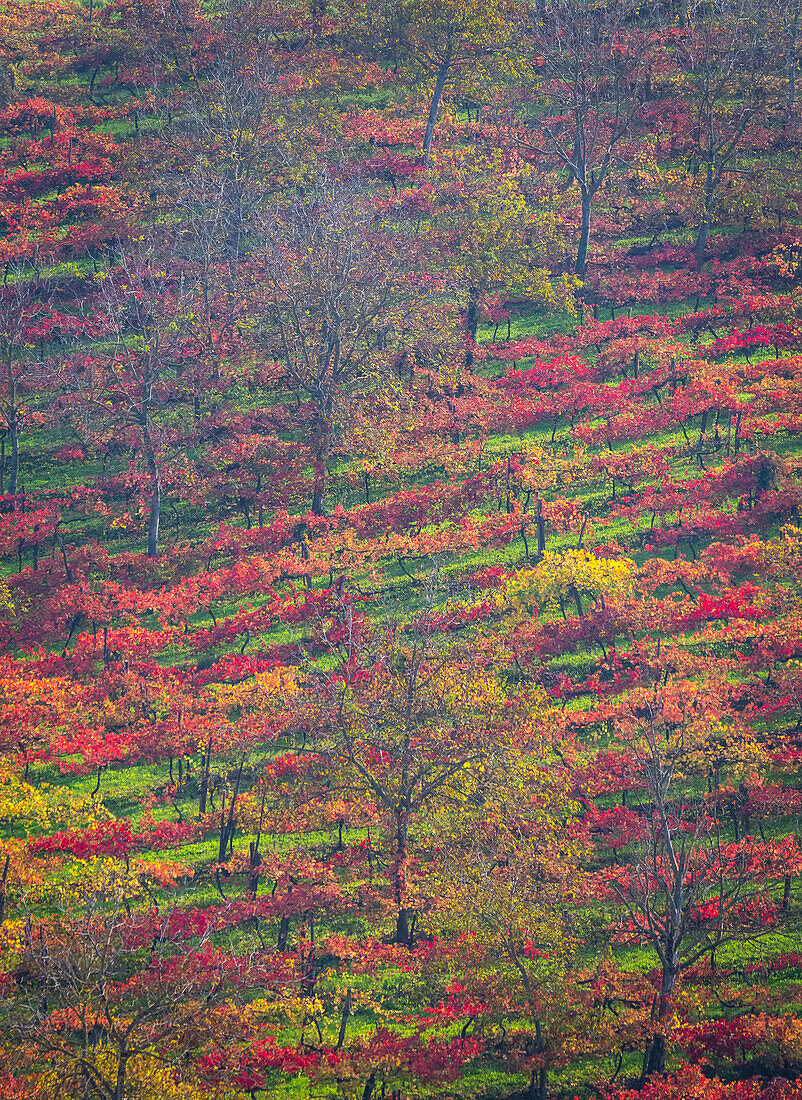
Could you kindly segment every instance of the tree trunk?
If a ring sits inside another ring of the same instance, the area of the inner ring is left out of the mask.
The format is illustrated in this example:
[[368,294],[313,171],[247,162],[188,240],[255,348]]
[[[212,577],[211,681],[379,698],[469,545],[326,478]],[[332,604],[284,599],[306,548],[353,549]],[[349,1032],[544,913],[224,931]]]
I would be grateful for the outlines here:
[[210,769],[212,742],[210,737],[207,743],[203,759],[199,798],[199,815],[205,814],[210,774]]
[[396,925],[395,943],[409,946],[410,936],[410,910],[403,907],[398,910]]
[[5,914],[6,886],[10,860],[10,856],[6,855],[2,877],[0,881],[0,925],[4,924]]
[[792,109],[795,105],[796,95],[797,61],[796,44],[798,33],[800,17],[800,2],[797,0],[794,12],[794,17],[791,30],[792,40],[788,69],[788,104]]
[[539,1069],[533,1069],[531,1073],[529,1085],[526,1092],[526,1100],[546,1100],[547,1096],[548,1075],[548,1071],[544,1066]]
[[[221,830],[219,850],[219,863],[225,862],[227,849],[233,846],[232,842],[235,824],[234,819],[235,806],[238,795],[245,758],[245,753],[243,753],[237,771],[233,790],[229,805],[228,815],[224,825],[221,816]],[[225,798],[223,804],[225,807]]]
[[204,762],[201,767],[200,774],[200,795],[198,801],[198,814],[206,814],[206,802],[209,791],[209,774],[211,771],[211,736],[206,743],[206,750],[204,753]]
[[226,822],[225,813],[226,809],[227,793],[225,788],[222,793],[219,842],[218,851],[218,864],[223,863],[224,859],[227,842]]
[[[673,997],[679,970],[679,962],[673,953],[663,967],[659,1000],[658,1018],[661,1023],[667,1019],[671,1011]],[[648,1049],[648,1055],[644,1063],[644,1078],[654,1073],[665,1073],[666,1051],[665,1035],[661,1032],[654,1035]]]
[[115,1086],[114,1100],[124,1100],[127,1065],[128,1056],[121,1052],[119,1056],[118,1067]]
[[423,147],[426,165],[428,166],[435,124],[442,96],[451,66],[451,55],[449,51],[439,67],[428,115]]
[[153,456],[149,454],[148,463],[152,490],[150,515],[148,529],[148,548],[147,553],[150,558],[158,555],[158,540],[161,503],[161,486],[158,466]]
[[316,464],[316,471],[312,505],[312,513],[317,516],[321,516],[324,514],[325,492],[325,470],[319,469]]
[[11,461],[9,475],[8,493],[12,495],[16,494],[19,470],[19,452],[18,448],[19,436],[19,427],[17,411],[17,380],[14,373],[14,366],[9,348],[6,355],[5,368],[7,391],[6,412],[7,430],[11,443]]
[[410,918],[413,912],[404,905],[405,869],[408,843],[408,819],[406,814],[402,812],[396,816],[396,855],[393,874],[394,898],[398,909],[396,927],[395,942],[409,946],[411,937]]
[[710,213],[712,202],[716,187],[716,181],[713,164],[708,162],[705,186],[704,204],[701,221],[698,230],[694,249],[697,266],[700,266],[703,260],[710,232]]
[[348,1020],[352,1010],[352,989],[348,988],[343,1002],[340,1026],[335,1050],[341,1050],[345,1040]]
[[9,426],[11,442],[11,451],[9,477],[8,493],[12,495],[17,494],[19,468],[18,431],[16,421],[16,415],[13,419]]
[[575,274],[581,278],[585,276],[591,221],[591,197],[589,193],[583,192],[581,202],[581,228],[575,270]]
[[705,214],[698,228],[694,251],[697,264],[701,264],[705,252],[710,231],[710,223],[707,214]]
[[319,409],[316,413],[312,429],[312,445],[314,476],[312,507],[312,513],[317,516],[323,516],[325,507],[326,483],[327,472],[326,467],[329,444],[329,426],[325,411]]
[[277,940],[277,951],[284,952],[287,948],[287,941],[290,924],[290,920],[289,916],[285,915],[281,917]]
[[466,351],[465,362],[465,366],[468,370],[472,369],[474,360],[473,349],[476,339],[478,328],[478,317],[479,287],[475,286],[471,286],[469,290],[466,314],[467,337],[468,341]]

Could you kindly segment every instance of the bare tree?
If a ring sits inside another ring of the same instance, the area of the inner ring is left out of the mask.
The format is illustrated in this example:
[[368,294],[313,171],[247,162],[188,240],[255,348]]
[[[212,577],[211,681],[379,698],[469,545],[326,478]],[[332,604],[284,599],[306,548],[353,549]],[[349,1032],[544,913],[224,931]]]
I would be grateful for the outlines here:
[[[191,945],[168,934],[169,911],[153,924],[140,912],[130,913],[130,884],[126,887],[125,876],[108,869],[99,877],[86,880],[50,918],[37,923],[28,918],[14,990],[6,1000],[0,1026],[14,1048],[21,1070],[47,1062],[52,1095],[111,1100],[133,1100],[135,1086],[132,1080],[165,1063],[180,1073],[182,1054],[199,1046],[209,1037],[214,1009],[228,988],[224,954],[203,952],[208,935]],[[134,962],[137,941],[151,940],[146,959]]]
[[133,438],[133,445],[144,461],[150,496],[147,551],[149,556],[157,556],[162,499],[162,475],[166,437],[159,413],[164,411],[171,394],[181,353],[194,333],[194,310],[197,288],[179,269],[167,272],[157,258],[152,241],[145,241],[137,250],[119,250],[112,266],[98,277],[97,322],[106,338],[96,353],[78,355],[60,365],[60,378],[65,404],[78,432],[90,442],[107,442],[116,437]]
[[470,659],[467,649],[442,637],[433,600],[437,579],[429,576],[423,611],[393,620],[382,630],[369,630],[346,595],[342,601],[338,667],[332,675],[310,666],[297,712],[304,727],[316,729],[316,748],[329,760],[328,775],[350,798],[372,806],[383,821],[387,845],[391,896],[396,911],[394,942],[413,946],[417,914],[407,895],[408,866],[420,820],[457,799],[465,783],[482,784],[512,752],[492,679]]
[[585,274],[594,198],[619,164],[627,162],[626,148],[629,137],[634,136],[647,86],[643,76],[649,53],[644,13],[634,1],[554,0],[547,6],[541,3],[524,10],[519,34],[526,47],[530,73],[527,99],[540,110],[521,122],[518,133],[519,147],[535,156],[542,165],[567,169],[569,185],[575,182],[580,192],[581,222],[574,272],[581,277]]
[[263,227],[265,246],[255,267],[262,297],[262,325],[265,346],[284,366],[288,384],[307,398],[311,408],[307,433],[314,467],[313,513],[322,514],[325,505],[327,466],[336,439],[357,399],[390,391],[398,379],[392,367],[405,340],[414,341],[427,326],[427,291],[415,295],[414,243],[396,233],[379,231],[369,200],[354,187],[324,181],[314,192],[276,209]]
[[751,838],[731,844],[724,835],[718,799],[699,795],[692,762],[699,753],[705,720],[690,703],[685,709],[656,695],[642,701],[622,723],[626,742],[636,761],[637,777],[644,786],[649,802],[644,808],[645,836],[622,871],[616,890],[630,921],[631,932],[647,942],[659,957],[662,981],[653,1008],[653,1018],[659,1026],[645,1049],[642,1077],[665,1070],[665,1028],[672,1013],[677,985],[683,970],[707,955],[714,959],[716,949],[726,942],[760,935],[765,929],[746,903],[767,899],[768,883],[779,873],[772,854],[752,844]]
[[31,350],[37,341],[37,329],[43,319],[50,314],[52,307],[51,295],[47,286],[21,264],[6,271],[6,280],[0,288],[0,354],[2,358],[0,381],[0,415],[3,421],[3,456],[0,462],[0,493],[4,487],[5,443],[7,438],[10,444],[8,494],[17,494],[20,467],[19,442],[25,414],[25,395],[37,365]]
[[688,152],[690,166],[698,180],[700,213],[695,245],[696,262],[701,262],[704,256],[714,215],[715,196],[726,173],[748,170],[739,157],[748,128],[767,105],[769,84],[771,80],[769,12],[749,0],[696,0],[689,9],[686,24],[674,38],[673,55],[686,88],[694,122]]

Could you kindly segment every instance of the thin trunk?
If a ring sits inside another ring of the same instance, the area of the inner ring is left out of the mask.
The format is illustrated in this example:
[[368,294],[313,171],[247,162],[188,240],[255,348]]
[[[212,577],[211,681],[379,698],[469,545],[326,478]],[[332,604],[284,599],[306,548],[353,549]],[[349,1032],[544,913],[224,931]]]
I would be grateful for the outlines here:
[[340,1026],[335,1050],[341,1050],[345,1041],[348,1019],[351,1013],[352,1007],[352,990],[348,987],[343,1003]]
[[19,469],[19,459],[18,442],[19,426],[17,406],[17,379],[14,372],[14,366],[10,345],[5,354],[5,368],[7,392],[6,409],[7,432],[11,442],[11,463],[10,467],[8,492],[12,495],[16,494]]
[[697,234],[694,250],[697,263],[701,263],[705,252],[710,232],[710,224],[708,216],[706,214],[700,223]]
[[154,557],[158,555],[158,537],[160,517],[161,497],[161,488],[158,479],[154,485],[151,500],[151,507],[148,531],[148,548],[147,553],[149,557]]
[[791,33],[792,38],[788,69],[788,105],[793,108],[795,104],[796,96],[797,60],[797,41],[800,17],[800,2],[797,0],[795,7]]
[[148,442],[148,457],[147,462],[151,485],[151,505],[148,529],[148,546],[147,553],[150,558],[158,555],[158,540],[161,504],[161,488],[160,473],[153,450]]
[[209,783],[212,742],[210,737],[207,743],[203,758],[202,771],[199,798],[199,815],[205,814]]
[[466,350],[465,363],[466,369],[471,370],[474,362],[473,347],[475,345],[478,328],[478,315],[479,287],[475,286],[471,286],[469,290],[466,314],[466,321],[468,342]]
[[537,530],[537,560],[541,561],[544,555],[546,546],[545,529],[545,520],[543,512],[543,500],[539,498],[537,504],[536,518]]
[[114,1096],[114,1100],[124,1100],[125,1094],[125,1089],[127,1065],[128,1056],[120,1051]]
[[323,516],[325,504],[327,470],[326,465],[328,454],[328,424],[324,411],[318,411],[312,429],[312,442],[314,477],[312,509],[312,513],[317,516]]
[[581,203],[581,228],[575,270],[575,274],[581,278],[585,275],[591,220],[591,197],[589,193],[583,192]]
[[438,70],[428,116],[423,146],[423,151],[426,164],[428,167],[435,124],[442,96],[451,66],[451,53],[449,49]]
[[259,876],[259,867],[262,862],[262,858],[258,850],[258,839],[256,843],[250,841],[249,850],[249,891],[252,899],[256,898],[258,890]]
[[287,948],[287,942],[290,924],[290,920],[289,916],[285,915],[281,917],[277,940],[277,950],[281,952],[285,952]]
[[737,457],[739,452],[739,440],[742,415],[742,411],[739,410],[736,417],[736,421],[733,440],[733,453],[734,457]]
[[241,780],[245,757],[245,753],[243,753],[237,770],[234,787],[229,805],[228,817],[225,826],[221,826],[220,851],[220,857],[219,862],[223,862],[225,858],[227,848],[232,847],[234,827],[234,814],[235,806]]
[[325,473],[321,468],[320,472],[316,467],[316,476],[313,494],[312,509],[312,513],[317,516],[322,516],[324,513],[325,491]]
[[532,1070],[528,1087],[525,1096],[527,1100],[546,1100],[547,1096],[548,1075],[548,1071],[546,1067]]
[[220,831],[218,853],[218,863],[223,863],[227,844],[227,838],[225,812],[226,808],[226,791],[223,790],[222,795],[220,823]]
[[3,925],[5,914],[6,886],[10,860],[10,856],[6,855],[2,877],[0,881],[0,925]]
[[14,495],[17,493],[19,470],[19,438],[16,408],[12,407],[8,416],[8,433],[10,437],[11,447],[8,490],[9,495]]
[[705,409],[702,413],[701,421],[700,432],[697,448],[701,448],[703,444],[707,427],[709,415],[709,410]]
[[716,184],[713,166],[709,162],[706,177],[704,203],[702,218],[699,225],[694,249],[697,266],[702,264],[710,232],[710,211]]
[[577,611],[578,616],[582,618],[583,610],[579,593],[575,585],[572,585],[569,590],[569,595],[574,601]]

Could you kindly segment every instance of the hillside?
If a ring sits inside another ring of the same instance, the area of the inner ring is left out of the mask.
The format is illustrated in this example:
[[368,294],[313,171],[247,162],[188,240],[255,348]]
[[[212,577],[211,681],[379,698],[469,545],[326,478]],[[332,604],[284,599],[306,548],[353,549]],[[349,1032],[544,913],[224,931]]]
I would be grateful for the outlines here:
[[637,1100],[794,1100],[802,1097],[802,447],[802,197],[798,1],[763,9],[748,0],[397,0],[294,3],[268,0],[0,0],[0,1093],[9,1100]]

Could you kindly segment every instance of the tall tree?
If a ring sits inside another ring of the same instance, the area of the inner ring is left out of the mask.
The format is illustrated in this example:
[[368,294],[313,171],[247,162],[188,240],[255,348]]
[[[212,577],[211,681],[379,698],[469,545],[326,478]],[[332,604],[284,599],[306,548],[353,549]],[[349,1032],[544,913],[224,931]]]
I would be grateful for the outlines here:
[[114,265],[99,276],[95,312],[98,328],[107,337],[96,353],[82,353],[61,365],[60,376],[66,408],[80,432],[89,442],[100,440],[106,443],[116,434],[128,435],[137,456],[144,462],[149,495],[147,552],[152,558],[157,555],[162,502],[165,437],[164,413],[174,384],[178,366],[193,329],[197,287],[185,279],[179,268],[168,273],[156,257],[152,241],[146,241],[135,250],[117,252]]
[[661,693],[636,693],[630,715],[622,721],[621,731],[651,803],[651,813],[645,816],[643,839],[629,864],[612,876],[618,896],[630,919],[632,932],[648,942],[660,959],[661,979],[654,1017],[659,1025],[645,1051],[642,1077],[665,1070],[666,1030],[674,1010],[677,987],[682,971],[705,956],[712,956],[720,944],[766,933],[767,927],[760,917],[760,903],[771,903],[768,884],[782,877],[788,864],[799,869],[800,856],[796,845],[756,844],[751,838],[728,844],[717,800],[699,797],[694,754],[706,748],[707,734],[719,721],[718,712],[708,714],[690,686],[672,683]]
[[748,0],[700,0],[690,7],[686,25],[674,37],[673,56],[680,72],[693,122],[687,155],[698,186],[699,219],[695,244],[697,263],[703,260],[715,212],[715,196],[727,173],[749,171],[741,155],[749,127],[754,124],[767,104],[772,72],[767,63],[771,38],[768,11],[760,9]]
[[506,49],[512,38],[511,25],[506,15],[509,4],[504,0],[382,0],[380,4],[357,2],[352,5],[356,29],[370,41],[404,57],[416,69],[433,82],[422,149],[428,164],[438,112],[443,95],[449,84],[457,81],[473,68],[488,65]]
[[136,943],[143,930],[145,913],[135,900],[144,894],[135,877],[101,860],[79,878],[67,876],[50,920],[28,924],[21,950],[20,981],[1,1023],[7,1039],[15,1041],[17,1066],[25,1076],[45,1064],[49,1067],[43,1080],[48,1095],[78,1096],[103,1100],[131,1100],[142,1093],[136,1083],[154,1067],[170,1063],[178,1072],[182,1055],[210,1035],[216,1006],[222,998],[227,976],[224,956],[209,949],[209,935],[202,935],[188,952],[186,943],[170,929],[166,915],[150,930],[152,943],[145,959],[136,961]]
[[525,183],[511,171],[505,171],[500,154],[489,159],[475,151],[461,150],[456,155],[450,151],[438,156],[433,174],[437,192],[429,239],[436,247],[439,260],[464,304],[468,342],[465,365],[471,368],[481,305],[489,295],[501,294],[508,298],[523,296],[546,307],[573,309],[573,279],[554,279],[551,270],[560,253],[556,215],[524,194]]
[[313,513],[323,514],[328,463],[338,434],[349,416],[349,405],[356,397],[386,393],[398,382],[393,366],[404,341],[415,342],[417,332],[432,333],[427,289],[415,294],[417,275],[412,269],[414,242],[387,227],[381,233],[370,202],[354,187],[333,182],[278,209],[264,227],[266,243],[254,270],[260,282],[264,344],[285,369],[287,386],[306,396],[310,407],[307,432],[314,469]]
[[2,374],[0,378],[0,411],[3,421],[3,456],[0,460],[0,493],[4,488],[5,439],[10,442],[10,460],[7,490],[12,495],[17,493],[20,464],[19,441],[25,418],[25,395],[35,377],[36,367],[31,351],[42,334],[41,323],[49,313],[50,290],[20,264],[10,271],[11,280],[0,287],[0,354],[2,358]]
[[[350,624],[353,611],[344,604],[343,665],[334,674],[323,678],[314,673],[307,679],[309,710],[303,721],[320,729],[320,747],[330,754],[340,783],[373,804],[386,823],[392,898],[396,913],[395,942],[413,945],[415,910],[410,901],[409,868],[416,831],[424,817],[440,814],[449,803],[463,801],[468,790],[481,791],[495,771],[506,772],[520,765],[520,751],[506,726],[513,703],[505,704],[505,695],[497,678],[471,661],[470,650],[442,638],[432,608],[367,637]],[[538,718],[548,727],[544,714],[535,706],[519,715],[522,730],[529,730]]]
[[524,9],[519,33],[526,47],[521,72],[525,81],[523,85],[531,121],[523,117],[518,137],[519,145],[540,163],[568,171],[568,183],[579,188],[581,218],[574,272],[581,277],[585,274],[594,198],[616,169],[628,161],[630,139],[635,136],[645,91],[644,68],[648,61],[649,40],[638,5],[633,1],[555,0],[547,5],[540,4]]

